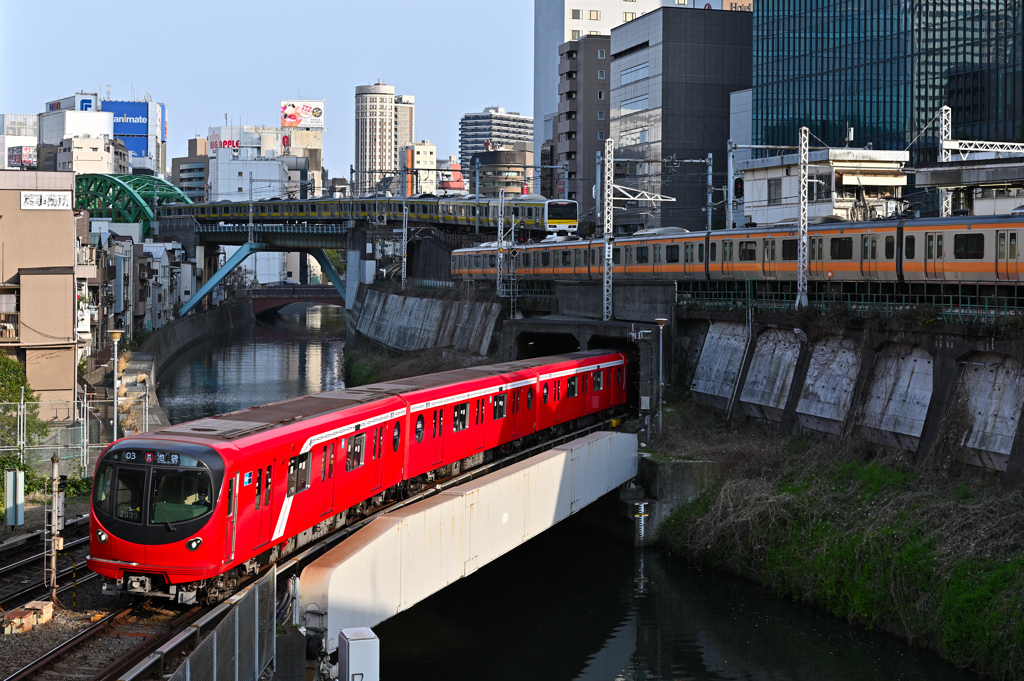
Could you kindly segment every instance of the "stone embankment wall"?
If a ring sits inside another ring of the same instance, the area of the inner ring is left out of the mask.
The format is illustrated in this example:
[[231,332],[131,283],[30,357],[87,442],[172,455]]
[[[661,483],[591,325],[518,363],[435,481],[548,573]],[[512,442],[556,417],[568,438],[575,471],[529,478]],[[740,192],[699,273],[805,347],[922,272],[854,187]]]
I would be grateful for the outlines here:
[[359,292],[348,314],[348,339],[353,341],[353,332],[381,347],[402,352],[411,352],[436,348],[452,348],[471,355],[486,356],[494,352],[498,344],[498,323],[502,315],[502,308],[497,302],[434,297],[421,293],[405,293],[361,286]]
[[252,323],[254,317],[252,301],[247,298],[228,303],[224,303],[206,311],[191,314],[174,321],[152,334],[139,348],[139,352],[151,354],[157,375],[176,357],[196,343],[225,332],[236,326]]
[[842,325],[814,319],[803,330],[794,324],[698,320],[679,320],[678,336],[696,340],[700,348],[687,348],[699,357],[686,383],[696,402],[722,410],[730,417],[747,414],[787,433],[795,428],[842,438],[858,430],[869,443],[913,452],[919,463],[930,457],[953,456],[967,466],[1004,474],[1004,486],[1017,487],[1024,479],[1024,456],[1016,453],[1024,444],[1020,424],[1024,398],[1023,344],[1011,328],[926,328],[891,320],[853,320]]

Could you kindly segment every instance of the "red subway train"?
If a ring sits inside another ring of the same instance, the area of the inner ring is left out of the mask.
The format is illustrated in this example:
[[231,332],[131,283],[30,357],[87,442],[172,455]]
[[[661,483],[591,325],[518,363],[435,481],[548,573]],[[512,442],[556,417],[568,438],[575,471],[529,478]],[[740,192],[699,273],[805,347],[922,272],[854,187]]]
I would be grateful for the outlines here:
[[435,480],[479,465],[514,443],[528,442],[626,410],[635,402],[635,358],[627,352],[591,351],[465,369],[311,395],[173,426],[115,441],[99,458],[94,475],[88,567],[104,577],[103,592],[168,597],[180,603],[219,601],[243,577],[400,495],[413,493]]

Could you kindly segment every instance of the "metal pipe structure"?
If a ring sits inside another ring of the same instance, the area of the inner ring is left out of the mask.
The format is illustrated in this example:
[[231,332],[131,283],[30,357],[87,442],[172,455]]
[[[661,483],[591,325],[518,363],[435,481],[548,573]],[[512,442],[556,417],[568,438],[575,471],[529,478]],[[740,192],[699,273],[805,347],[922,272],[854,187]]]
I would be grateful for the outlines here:
[[613,267],[612,256],[613,228],[614,158],[614,141],[610,138],[605,141],[603,183],[603,216],[604,256],[603,279],[603,321],[610,321],[612,317],[612,289]]
[[658,318],[655,320],[659,327],[659,380],[658,403],[658,425],[659,437],[663,436],[663,397],[662,399],[664,385],[663,374],[664,357],[663,348],[663,338],[664,326],[668,320],[665,318]]
[[119,389],[118,370],[118,344],[123,332],[120,330],[108,330],[108,334],[113,342],[114,347],[113,352],[113,384],[114,388],[113,405],[114,412],[113,417],[113,433],[112,442],[117,441],[118,422],[119,418],[118,411],[118,393]]
[[707,158],[706,202],[706,206],[707,214],[706,219],[707,231],[711,232],[712,226],[713,196],[713,158],[712,153],[708,153]]
[[[941,119],[940,122],[940,162],[947,163],[951,161],[951,150],[946,146],[945,142],[951,139],[951,108],[948,106],[943,106],[940,110]],[[952,198],[951,194],[947,188],[940,188],[940,217],[948,217],[952,215]]]
[[734,224],[733,220],[733,216],[737,207],[735,193],[735,161],[734,157],[735,149],[735,144],[731,139],[727,141],[727,184],[726,188],[727,196],[726,225],[726,229],[732,228]]
[[57,563],[59,528],[59,465],[60,457],[55,451],[51,458],[51,516],[49,520],[50,528],[50,534],[49,543],[50,553],[49,557],[50,567],[49,583],[51,600],[57,604]]

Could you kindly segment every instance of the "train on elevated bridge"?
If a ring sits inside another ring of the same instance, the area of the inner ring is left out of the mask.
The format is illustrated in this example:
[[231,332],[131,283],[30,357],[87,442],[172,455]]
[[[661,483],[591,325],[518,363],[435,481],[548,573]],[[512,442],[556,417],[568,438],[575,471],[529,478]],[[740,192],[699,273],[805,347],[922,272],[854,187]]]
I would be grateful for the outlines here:
[[[475,195],[440,197],[430,194],[419,194],[403,199],[399,196],[371,196],[341,199],[316,198],[308,199],[262,199],[251,203],[253,222],[261,225],[276,224],[287,225],[334,224],[355,221],[377,225],[403,221],[403,207],[408,208],[408,221],[435,226],[443,231],[459,233],[496,232],[499,225],[500,200]],[[579,218],[577,201],[549,199],[538,195],[523,195],[506,198],[504,202],[506,225],[514,221],[517,230],[521,230],[526,240],[543,238],[549,235],[571,236],[577,234]],[[250,202],[221,201],[201,204],[171,204],[160,206],[158,210],[160,219],[193,219],[198,225],[207,227],[222,224],[247,224],[250,213]]]

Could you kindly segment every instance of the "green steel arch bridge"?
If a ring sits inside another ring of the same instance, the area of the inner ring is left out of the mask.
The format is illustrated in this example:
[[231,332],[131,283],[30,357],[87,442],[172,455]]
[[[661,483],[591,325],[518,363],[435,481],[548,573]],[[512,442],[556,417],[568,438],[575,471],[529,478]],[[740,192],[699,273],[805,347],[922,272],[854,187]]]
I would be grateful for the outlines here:
[[76,177],[75,208],[89,210],[93,217],[110,218],[118,222],[141,223],[143,237],[152,236],[151,229],[152,222],[156,217],[156,208],[171,203],[192,205],[192,201],[178,188],[165,180],[150,175],[121,175],[83,174]]

